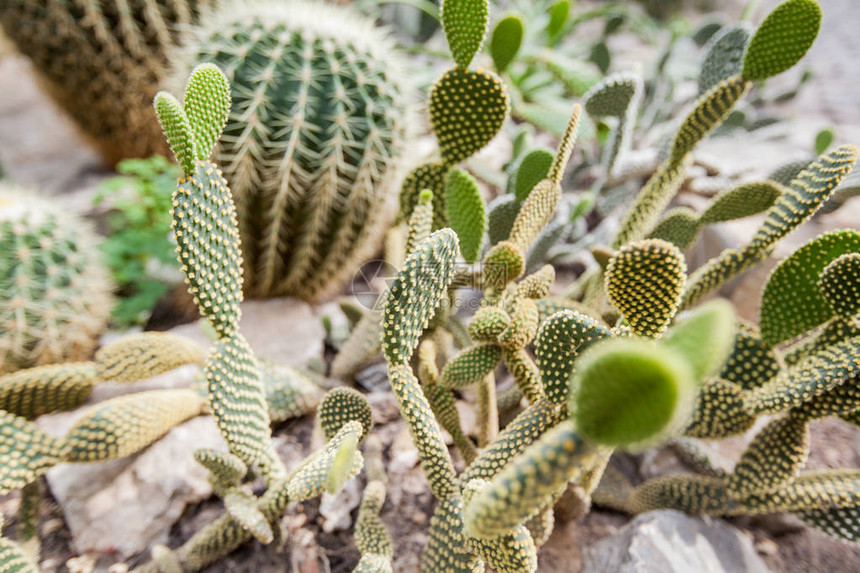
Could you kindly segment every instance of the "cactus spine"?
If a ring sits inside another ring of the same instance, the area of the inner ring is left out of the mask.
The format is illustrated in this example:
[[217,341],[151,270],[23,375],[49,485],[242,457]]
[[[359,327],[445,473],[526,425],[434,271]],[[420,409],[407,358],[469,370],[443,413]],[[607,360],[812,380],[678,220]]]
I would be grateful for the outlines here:
[[246,5],[232,2],[203,21],[181,56],[176,78],[185,78],[190,68],[201,62],[213,62],[223,69],[231,82],[234,105],[215,156],[234,192],[245,261],[246,292],[251,296],[294,295],[313,300],[327,297],[339,288],[360,260],[375,248],[389,219],[399,179],[401,154],[408,139],[409,93],[403,70],[390,41],[367,20],[347,9],[300,2],[282,3],[267,1]]
[[108,273],[102,264],[94,233],[83,221],[52,202],[35,197],[30,191],[7,184],[0,184],[0,333],[0,375],[31,366],[89,358],[108,319],[111,302],[111,286]]

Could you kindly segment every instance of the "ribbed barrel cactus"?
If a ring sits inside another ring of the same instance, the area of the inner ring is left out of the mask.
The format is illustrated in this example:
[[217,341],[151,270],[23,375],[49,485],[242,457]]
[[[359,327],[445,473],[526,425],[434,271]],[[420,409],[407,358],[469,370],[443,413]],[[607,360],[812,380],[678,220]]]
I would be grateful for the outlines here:
[[177,78],[182,82],[192,67],[203,62],[215,63],[225,72],[232,86],[233,107],[215,156],[234,192],[243,249],[246,293],[252,296],[294,295],[313,300],[333,294],[356,269],[354,265],[376,247],[394,206],[402,156],[408,137],[410,99],[406,73],[389,39],[368,20],[350,9],[316,3],[264,1],[246,4],[238,1],[224,5],[201,23],[178,59]]
[[89,358],[109,317],[112,296],[109,274],[103,265],[94,232],[80,219],[55,202],[37,197],[32,191],[0,182],[0,333],[0,375],[35,365]]
[[90,138],[106,161],[111,165],[126,157],[147,157],[155,153],[168,153],[150,104],[168,70],[167,52],[179,41],[178,30],[196,22],[202,12],[215,4],[218,0],[72,0],[60,2],[49,0],[9,0],[0,3],[0,25],[19,50],[32,61],[47,91],[58,105],[71,116],[81,130]]

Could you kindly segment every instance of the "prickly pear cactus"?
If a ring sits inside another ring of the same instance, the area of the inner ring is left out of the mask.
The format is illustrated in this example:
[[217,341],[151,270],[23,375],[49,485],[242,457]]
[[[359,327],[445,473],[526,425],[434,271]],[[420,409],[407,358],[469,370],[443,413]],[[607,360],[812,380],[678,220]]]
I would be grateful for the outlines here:
[[60,2],[41,0],[11,0],[0,3],[0,25],[22,53],[30,58],[54,101],[72,117],[82,131],[91,139],[107,162],[113,164],[126,157],[145,157],[167,151],[150,104],[168,69],[167,52],[179,42],[178,30],[195,23],[204,10],[215,4],[218,0],[75,0]]
[[30,191],[5,183],[0,185],[0,333],[0,375],[31,366],[89,358],[108,319],[111,305],[111,286],[108,273],[101,261],[101,255],[96,246],[96,236],[84,222],[53,202],[39,198]]
[[176,82],[183,81],[191,68],[201,62],[212,62],[224,70],[232,86],[233,107],[215,156],[232,188],[237,208],[244,256],[245,290],[250,296],[297,295],[306,299],[321,299],[335,292],[356,269],[354,265],[375,248],[394,206],[402,156],[408,138],[409,92],[405,72],[389,40],[370,21],[346,8],[301,2],[282,3],[271,0],[243,5],[232,4],[203,21],[179,59]]

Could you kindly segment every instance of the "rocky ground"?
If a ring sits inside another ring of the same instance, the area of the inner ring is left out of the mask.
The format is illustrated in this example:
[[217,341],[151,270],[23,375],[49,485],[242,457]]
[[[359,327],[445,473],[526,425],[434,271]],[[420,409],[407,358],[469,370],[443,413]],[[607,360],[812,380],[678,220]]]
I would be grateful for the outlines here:
[[[47,572],[122,570],[116,563],[138,564],[146,559],[146,547],[161,541],[175,547],[222,512],[199,468],[191,460],[190,451],[203,445],[224,447],[211,420],[200,417],[181,426],[148,450],[128,460],[88,466],[59,466],[50,472],[40,529],[43,540],[41,569]],[[662,572],[701,571],[850,572],[860,568],[860,551],[812,532],[789,515],[717,520],[690,518],[674,512],[657,512],[635,518],[597,509],[580,521],[560,522],[540,554],[540,570],[549,573],[615,571]],[[815,133],[823,127],[835,127],[837,143],[860,142],[860,100],[855,87],[860,84],[860,11],[853,0],[821,0],[825,13],[822,33],[806,60],[816,72],[801,96],[778,112],[793,120],[739,144],[731,139],[711,139],[701,150],[737,170],[762,174],[784,160],[809,154]],[[65,118],[41,94],[27,62],[0,43],[0,163],[15,180],[44,192],[60,194],[78,210],[87,211],[95,183],[110,174]],[[349,533],[363,484],[361,477],[336,498],[291,506],[281,523],[282,542],[266,547],[252,542],[206,571],[307,572],[349,572],[359,558]],[[389,392],[370,393],[378,434],[383,441],[390,484],[389,497],[382,515],[396,542],[395,571],[416,572],[433,504],[407,432]],[[325,357],[321,315],[337,313],[331,306],[317,309],[292,301],[246,302],[242,327],[258,354],[298,367]],[[813,424],[810,468],[860,467],[860,429],[834,420]],[[294,465],[321,442],[310,417],[277,425],[275,446],[283,459]],[[777,256],[826,229],[857,226],[860,203],[856,200],[835,213],[818,218],[790,238]],[[742,316],[753,319],[766,267],[735,283],[728,293]],[[133,390],[187,385],[195,373],[187,368],[134,386],[103,385],[93,395],[92,402]],[[633,466],[642,478],[683,469],[668,452],[661,451],[637,457]],[[705,240],[707,255],[727,244],[738,244],[750,231],[750,223],[724,226]],[[61,433],[76,413],[46,417],[41,423],[50,431]],[[13,517],[19,500],[13,494],[0,500],[0,512]],[[744,441],[740,439],[718,445],[721,453],[736,457]],[[205,337],[194,324],[177,327],[177,331],[205,342]],[[14,536],[15,520],[11,518],[5,532]]]

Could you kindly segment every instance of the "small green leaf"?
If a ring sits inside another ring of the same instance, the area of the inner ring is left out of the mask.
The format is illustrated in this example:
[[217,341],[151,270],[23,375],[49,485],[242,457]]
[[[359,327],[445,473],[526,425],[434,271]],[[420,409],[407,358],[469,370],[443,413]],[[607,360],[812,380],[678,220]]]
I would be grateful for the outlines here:
[[490,43],[490,53],[493,59],[495,68],[498,73],[503,73],[514,59],[520,48],[523,39],[524,31],[524,26],[522,18],[516,14],[510,14],[498,22],[492,32]]
[[818,132],[815,139],[815,155],[822,155],[832,144],[835,138],[835,135],[832,129],[827,128]]
[[546,29],[548,34],[551,38],[559,34],[567,22],[570,14],[571,2],[568,0],[561,0],[550,6],[549,17],[549,21]]
[[445,190],[447,197],[446,202],[450,227],[457,233],[461,252],[465,260],[470,263],[475,262],[479,254],[482,240],[487,229],[488,224],[485,204],[477,183],[471,175],[464,171],[457,168],[452,168],[446,177]]
[[522,157],[519,162],[514,177],[514,191],[517,201],[521,202],[525,201],[534,187],[542,180],[546,178],[553,163],[555,157],[553,153],[547,150],[541,149],[536,149],[529,152]]

